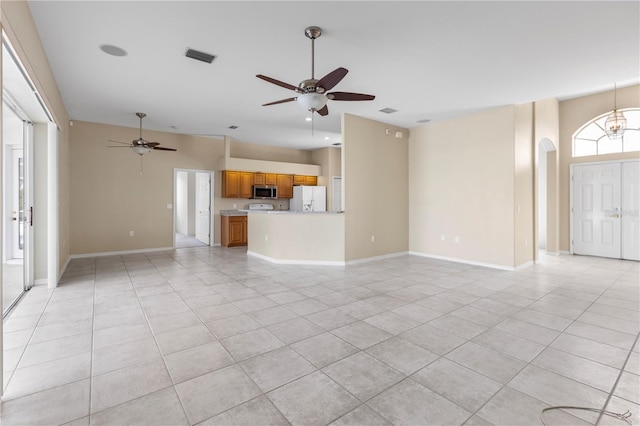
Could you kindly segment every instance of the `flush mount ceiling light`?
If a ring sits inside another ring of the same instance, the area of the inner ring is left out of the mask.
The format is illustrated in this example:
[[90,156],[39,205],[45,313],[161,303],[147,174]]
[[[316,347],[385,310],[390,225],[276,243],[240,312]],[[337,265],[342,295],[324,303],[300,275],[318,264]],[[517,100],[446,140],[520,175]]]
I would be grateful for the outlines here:
[[127,52],[123,49],[117,46],[108,44],[101,44],[103,45],[99,45],[99,49],[105,53],[114,56],[119,57],[123,57],[127,55]]
[[296,100],[305,110],[313,111],[317,111],[323,108],[326,104],[328,100],[327,96],[323,94],[315,93],[305,93],[298,96]]
[[627,121],[623,113],[617,110],[617,88],[615,83],[614,85],[614,108],[611,114],[610,113],[605,122],[605,131],[607,135],[610,140],[614,140],[621,139],[627,126]]

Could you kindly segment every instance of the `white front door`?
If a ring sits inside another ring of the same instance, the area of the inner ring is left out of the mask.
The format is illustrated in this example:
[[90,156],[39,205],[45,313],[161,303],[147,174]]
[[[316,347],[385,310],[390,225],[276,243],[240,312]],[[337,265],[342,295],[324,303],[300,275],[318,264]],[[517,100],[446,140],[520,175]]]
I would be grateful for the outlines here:
[[606,163],[574,165],[573,170],[572,237],[573,253],[580,254],[634,260],[640,260],[640,161],[623,161]]
[[640,161],[622,163],[622,206],[621,211],[622,231],[622,258],[633,260],[640,260]]
[[577,254],[616,258],[621,258],[621,241],[620,236],[621,223],[620,214],[621,200],[620,185],[621,171],[620,163],[602,164],[573,166],[573,252]]
[[210,173],[206,173],[196,172],[196,185],[195,210],[196,214],[195,227],[196,238],[200,241],[210,246],[210,225],[211,221],[210,208],[210,196],[211,192],[210,183]]

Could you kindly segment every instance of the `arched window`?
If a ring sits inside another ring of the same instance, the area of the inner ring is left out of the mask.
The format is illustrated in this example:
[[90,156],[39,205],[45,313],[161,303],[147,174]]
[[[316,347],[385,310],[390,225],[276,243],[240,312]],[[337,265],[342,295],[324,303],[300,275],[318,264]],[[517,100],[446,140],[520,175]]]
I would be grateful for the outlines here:
[[619,110],[623,113],[627,121],[627,127],[621,139],[614,140],[610,140],[605,133],[604,125],[607,117],[611,112],[602,115],[587,123],[578,130],[573,136],[573,144],[572,157],[588,156],[636,151],[640,151],[640,108],[631,108],[629,109]]

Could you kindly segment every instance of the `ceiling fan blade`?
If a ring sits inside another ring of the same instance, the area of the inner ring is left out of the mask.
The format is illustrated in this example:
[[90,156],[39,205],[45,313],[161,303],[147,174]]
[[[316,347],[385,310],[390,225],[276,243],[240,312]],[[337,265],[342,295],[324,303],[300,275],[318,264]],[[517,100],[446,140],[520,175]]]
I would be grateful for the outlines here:
[[133,146],[129,145],[119,145],[117,146],[108,146],[106,147],[113,148],[130,148]]
[[348,72],[348,70],[342,67],[340,67],[326,75],[322,78],[316,83],[316,87],[322,87],[326,91],[330,90],[335,86],[345,77]]
[[119,141],[109,139],[108,141],[110,142],[117,143],[130,146],[132,145],[129,143],[127,143]]
[[300,89],[296,86],[277,80],[270,77],[259,74],[255,76],[266,81],[284,88],[298,92]]
[[372,95],[355,93],[347,92],[333,92],[327,94],[327,97],[332,100],[341,101],[363,101],[374,100],[376,96]]
[[291,97],[293,98],[289,98],[276,101],[264,104],[261,106],[266,106],[278,104],[294,101],[298,98],[295,97]]
[[154,147],[150,147],[154,150],[171,151],[177,151],[177,149],[164,147],[156,146],[152,146]]
[[319,114],[319,115],[324,116],[328,115],[329,111],[328,110],[327,104],[320,109],[315,111]]
[[157,142],[146,142],[146,144],[147,146],[152,148],[157,146],[161,144]]

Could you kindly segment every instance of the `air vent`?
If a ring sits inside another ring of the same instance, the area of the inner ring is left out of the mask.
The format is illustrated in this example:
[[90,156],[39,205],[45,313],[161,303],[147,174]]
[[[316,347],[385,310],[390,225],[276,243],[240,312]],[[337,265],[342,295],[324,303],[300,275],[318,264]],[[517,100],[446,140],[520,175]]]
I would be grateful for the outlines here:
[[387,107],[380,110],[379,111],[387,114],[391,114],[396,112],[398,111],[392,108]]
[[232,125],[227,128],[232,129],[234,130],[238,128],[238,126],[234,125]]
[[331,145],[336,146],[341,146],[342,144],[338,142],[339,143],[334,143]]
[[422,120],[418,120],[417,123],[427,123],[431,121],[430,119],[420,119]]
[[186,53],[186,57],[187,57],[204,62],[211,64],[214,59],[216,59],[214,55],[209,54],[199,51],[191,49],[188,49]]

